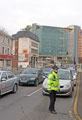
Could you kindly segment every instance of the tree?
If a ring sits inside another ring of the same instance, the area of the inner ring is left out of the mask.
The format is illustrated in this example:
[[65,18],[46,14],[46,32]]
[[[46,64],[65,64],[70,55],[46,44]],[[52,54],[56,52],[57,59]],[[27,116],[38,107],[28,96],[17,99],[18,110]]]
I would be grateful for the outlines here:
[[8,34],[8,33],[5,28],[4,29],[1,25],[0,27],[0,32],[7,34]]

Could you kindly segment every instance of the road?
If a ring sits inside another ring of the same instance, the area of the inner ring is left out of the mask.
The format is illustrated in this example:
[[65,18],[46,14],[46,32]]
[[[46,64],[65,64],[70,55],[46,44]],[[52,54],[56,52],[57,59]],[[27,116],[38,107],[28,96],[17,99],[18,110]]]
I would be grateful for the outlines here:
[[[10,93],[1,97],[0,100],[0,120],[75,120],[73,112],[73,105],[75,93],[75,91],[72,98],[68,97],[57,97],[56,102],[56,106],[57,114],[53,114],[49,113],[48,109],[49,101],[49,97],[47,96],[43,96],[42,93],[42,86],[41,83],[38,87],[30,86],[19,86],[19,89],[16,94]],[[75,90],[76,92],[76,88],[75,86]]]

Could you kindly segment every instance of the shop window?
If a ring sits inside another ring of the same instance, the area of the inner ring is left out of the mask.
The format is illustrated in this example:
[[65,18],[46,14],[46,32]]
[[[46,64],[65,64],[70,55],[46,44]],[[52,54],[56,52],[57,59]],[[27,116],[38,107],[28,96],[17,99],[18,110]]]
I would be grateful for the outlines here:
[[6,61],[6,66],[11,66],[11,61],[9,60]]

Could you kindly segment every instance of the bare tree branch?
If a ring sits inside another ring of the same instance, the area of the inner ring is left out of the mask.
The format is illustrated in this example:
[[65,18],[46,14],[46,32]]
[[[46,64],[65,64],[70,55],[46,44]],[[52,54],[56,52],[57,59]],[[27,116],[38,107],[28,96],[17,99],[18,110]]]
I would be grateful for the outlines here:
[[8,33],[5,28],[4,29],[1,25],[0,27],[0,32],[7,34],[8,34]]

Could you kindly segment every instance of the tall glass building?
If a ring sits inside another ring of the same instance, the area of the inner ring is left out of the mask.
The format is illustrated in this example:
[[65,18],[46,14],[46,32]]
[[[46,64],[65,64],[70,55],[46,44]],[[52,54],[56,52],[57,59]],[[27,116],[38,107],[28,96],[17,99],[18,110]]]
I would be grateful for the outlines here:
[[36,24],[36,27],[34,23],[32,27],[34,28],[33,31],[34,32],[36,33],[39,38],[40,42],[39,49],[39,54],[42,55],[58,56],[65,56],[67,53],[67,33],[66,28],[57,27],[43,26],[37,26]]
[[78,30],[81,28],[78,26],[70,26],[66,28],[59,27],[45,26],[41,26],[36,24],[32,24],[32,26],[31,31],[36,34],[39,38],[40,43],[39,44],[39,55],[48,56],[56,56],[58,59],[58,57],[60,58],[67,57],[71,58],[71,61],[74,62],[74,59],[77,64],[78,60]]

